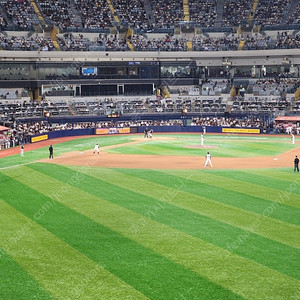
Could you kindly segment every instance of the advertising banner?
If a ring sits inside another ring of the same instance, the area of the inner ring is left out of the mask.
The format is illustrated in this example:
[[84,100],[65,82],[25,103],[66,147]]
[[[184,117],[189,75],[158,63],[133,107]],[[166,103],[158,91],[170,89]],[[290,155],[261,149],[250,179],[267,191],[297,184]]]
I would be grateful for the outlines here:
[[130,133],[130,127],[126,127],[122,128],[100,128],[96,129],[96,133],[94,134],[98,135],[115,134],[119,134]]
[[260,129],[258,128],[254,128],[256,129],[252,128],[253,129],[249,128],[222,128],[222,133],[249,133],[258,134],[260,133]]
[[44,135],[36,136],[31,138],[31,143],[33,143],[41,141],[46,140],[48,139],[48,135],[46,134]]

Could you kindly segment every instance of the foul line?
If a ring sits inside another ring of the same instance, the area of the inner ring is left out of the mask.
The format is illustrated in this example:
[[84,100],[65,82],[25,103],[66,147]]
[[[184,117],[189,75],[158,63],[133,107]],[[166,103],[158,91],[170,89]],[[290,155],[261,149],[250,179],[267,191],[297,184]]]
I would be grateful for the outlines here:
[[22,166],[31,165],[29,164],[34,164],[37,162],[29,162],[27,163],[26,163],[15,165],[4,167],[0,167],[0,170],[3,170],[12,168]]

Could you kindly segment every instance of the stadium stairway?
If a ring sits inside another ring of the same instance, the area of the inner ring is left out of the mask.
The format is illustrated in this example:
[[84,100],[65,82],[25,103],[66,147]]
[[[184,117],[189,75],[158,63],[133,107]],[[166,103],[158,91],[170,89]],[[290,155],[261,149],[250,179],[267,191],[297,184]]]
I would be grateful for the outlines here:
[[81,24],[83,23],[82,20],[80,13],[77,9],[74,1],[70,1],[69,4],[70,4],[70,8],[72,13],[72,17],[75,24]]
[[0,3],[0,17],[3,17],[7,24],[10,25],[11,25],[11,22],[9,17],[8,16],[7,12]]
[[57,27],[54,26],[52,30],[51,29],[51,33],[50,36],[54,46],[55,47],[57,51],[61,51],[61,49],[57,41],[57,37],[58,31]]
[[149,0],[144,0],[144,7],[149,19],[152,24],[156,23],[155,22],[155,20],[152,9],[151,10],[151,6]]
[[252,24],[252,23],[255,13],[256,10],[258,5],[258,0],[253,0],[253,3],[252,8],[250,12],[248,20],[248,24]]
[[300,0],[294,0],[290,2],[285,9],[283,13],[282,20],[281,19],[281,24],[288,24],[288,20],[290,15],[295,11],[297,7],[300,3]]
[[217,28],[221,28],[222,26],[222,22],[224,10],[224,0],[217,0],[216,9],[216,13],[217,15],[215,21],[215,27]]
[[38,16],[39,20],[40,20],[42,25],[44,26],[46,23],[44,18],[36,2],[34,1],[36,0],[30,0],[31,4],[33,7],[35,12]]
[[233,85],[230,91],[230,97],[231,99],[237,95],[237,91],[235,86]]
[[129,46],[130,51],[135,51],[133,46],[131,42],[131,36],[133,35],[133,31],[132,29],[128,27],[126,34],[126,41],[128,48]]
[[261,25],[256,25],[254,26],[253,27],[253,33],[259,33],[263,35],[264,36],[266,36],[266,33],[263,31],[261,31]]
[[192,41],[187,41],[187,51],[193,51],[193,46]]
[[226,107],[226,112],[229,113],[230,113],[233,106],[232,103],[228,103],[228,101]]
[[[8,36],[6,32],[4,31],[0,32],[3,33],[1,34],[7,37]],[[1,46],[0,44],[0,51],[3,51],[4,50]]]
[[75,108],[69,103],[68,102],[68,106],[72,116],[74,116],[78,115],[78,114]]
[[190,22],[189,6],[189,0],[183,0],[183,7],[184,17],[184,21],[189,22]]
[[114,17],[115,22],[119,27],[120,23],[120,20],[117,14],[118,13],[116,13],[111,0],[107,0],[107,2],[112,14]]
[[163,98],[171,98],[171,96],[169,90],[167,86],[162,86],[161,90],[161,94]]
[[295,95],[294,99],[295,97],[295,101],[296,101],[300,100],[300,87],[296,90]]
[[243,45],[244,47],[245,41],[244,40],[240,40],[238,47],[238,48],[239,51],[243,50]]

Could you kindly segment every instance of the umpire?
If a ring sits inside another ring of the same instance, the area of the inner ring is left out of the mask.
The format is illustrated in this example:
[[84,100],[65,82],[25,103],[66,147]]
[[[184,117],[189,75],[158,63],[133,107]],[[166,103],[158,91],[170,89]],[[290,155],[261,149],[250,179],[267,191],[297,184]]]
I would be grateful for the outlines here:
[[53,160],[53,149],[52,145],[50,145],[49,150],[49,159],[51,159],[52,158]]
[[294,172],[296,172],[296,169],[298,173],[299,171],[299,159],[296,155],[295,157],[294,162]]

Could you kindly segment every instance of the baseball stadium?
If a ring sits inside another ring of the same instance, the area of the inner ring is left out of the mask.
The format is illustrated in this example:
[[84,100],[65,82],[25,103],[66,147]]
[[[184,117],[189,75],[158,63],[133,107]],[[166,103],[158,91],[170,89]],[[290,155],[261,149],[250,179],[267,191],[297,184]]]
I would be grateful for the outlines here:
[[0,299],[8,300],[55,299],[101,300],[120,299],[186,300],[203,299],[300,299],[300,176],[299,169],[300,141],[300,0],[58,0],[0,0]]

